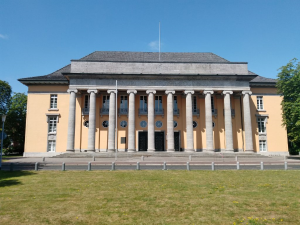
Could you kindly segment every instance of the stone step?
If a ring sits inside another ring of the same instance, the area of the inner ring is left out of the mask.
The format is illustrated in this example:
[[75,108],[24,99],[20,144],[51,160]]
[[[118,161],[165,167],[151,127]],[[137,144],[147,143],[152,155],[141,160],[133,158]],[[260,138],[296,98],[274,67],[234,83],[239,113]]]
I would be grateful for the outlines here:
[[51,157],[54,158],[93,158],[91,157],[100,158],[112,158],[116,157],[120,158],[139,157],[143,156],[148,157],[188,157],[191,155],[192,157],[201,158],[234,158],[237,156],[241,158],[270,158],[269,156],[257,154],[258,153],[222,153],[216,152],[218,153],[195,152],[191,153],[185,152],[150,152],[138,152],[130,153],[126,152],[110,153],[105,152],[101,153],[97,152],[98,153],[89,153],[84,152],[80,153],[65,153]]

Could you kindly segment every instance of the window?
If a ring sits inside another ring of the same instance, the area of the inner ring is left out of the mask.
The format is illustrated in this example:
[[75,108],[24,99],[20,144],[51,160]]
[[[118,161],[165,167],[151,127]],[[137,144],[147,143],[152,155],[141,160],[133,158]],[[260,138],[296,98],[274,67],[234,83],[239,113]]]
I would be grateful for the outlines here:
[[89,109],[89,95],[85,95],[84,107],[85,109]]
[[155,125],[156,125],[157,128],[161,128],[163,124],[161,121],[156,121]]
[[174,120],[173,123],[175,129],[178,125],[177,121]]
[[147,96],[140,96],[140,109],[145,112],[147,112]]
[[178,105],[177,96],[174,96],[173,101],[173,107],[176,112],[178,109]]
[[47,151],[50,152],[55,152],[56,148],[56,141],[54,140],[49,140],[48,142],[48,146]]
[[143,128],[145,128],[147,126],[147,122],[143,120],[143,121],[140,122],[140,126]]
[[197,126],[198,125],[196,121],[193,121],[193,128],[196,128]]
[[215,108],[214,105],[214,97],[212,95],[211,100],[211,108],[213,112]]
[[89,121],[84,121],[84,123],[83,123],[86,128],[90,127],[89,126]]
[[109,125],[109,121],[106,120],[102,122],[102,126],[105,128],[107,128]]
[[49,127],[48,132],[51,133],[56,133],[57,125],[57,116],[49,116],[48,121],[49,121],[48,124],[48,129]]
[[193,107],[192,105],[193,109],[192,108],[193,112],[197,112],[197,97],[195,96],[193,96]]
[[120,107],[122,109],[127,109],[128,107],[128,103],[127,96],[121,96]]
[[263,110],[264,109],[263,104],[263,97],[261,96],[257,96],[257,109],[259,110]]
[[267,132],[266,131],[265,122],[265,118],[259,118],[257,119],[258,123],[258,130],[260,134],[263,133]]
[[57,109],[57,95],[55,94],[56,95],[51,95],[50,98],[50,109]]
[[120,126],[124,128],[127,127],[127,122],[125,121],[121,121]]
[[259,143],[259,148],[260,152],[266,152],[267,150],[266,145],[266,141],[264,140],[260,140]]
[[161,112],[162,110],[162,96],[155,96],[155,111],[157,112]]
[[108,95],[104,95],[103,98],[103,108],[107,108],[108,110],[109,106],[109,96]]

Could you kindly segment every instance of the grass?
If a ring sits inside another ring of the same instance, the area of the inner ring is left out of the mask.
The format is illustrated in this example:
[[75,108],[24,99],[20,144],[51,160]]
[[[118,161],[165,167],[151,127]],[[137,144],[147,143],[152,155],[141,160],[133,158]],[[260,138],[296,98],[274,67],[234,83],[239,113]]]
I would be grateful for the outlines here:
[[6,172],[0,171],[0,224],[136,224],[300,224],[300,181],[299,171],[112,171],[49,171],[29,172],[25,171],[13,172]]

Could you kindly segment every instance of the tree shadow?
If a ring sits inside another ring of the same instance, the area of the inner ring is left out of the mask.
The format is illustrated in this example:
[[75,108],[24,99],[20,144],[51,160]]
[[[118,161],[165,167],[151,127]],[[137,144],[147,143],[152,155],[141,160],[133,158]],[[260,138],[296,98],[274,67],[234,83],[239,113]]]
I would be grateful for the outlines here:
[[23,183],[18,180],[19,179],[13,179],[16,178],[24,176],[35,175],[35,173],[28,171],[12,171],[14,172],[6,171],[0,171],[0,188],[3,187],[11,186],[16,185],[20,185]]

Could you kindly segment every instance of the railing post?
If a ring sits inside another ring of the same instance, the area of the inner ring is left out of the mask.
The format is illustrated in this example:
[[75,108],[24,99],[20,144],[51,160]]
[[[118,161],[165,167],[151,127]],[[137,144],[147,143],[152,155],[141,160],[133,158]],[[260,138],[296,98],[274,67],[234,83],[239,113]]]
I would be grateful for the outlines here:
[[91,171],[91,162],[88,162],[88,171]]
[[190,171],[190,164],[191,163],[187,162],[187,170]]
[[38,162],[36,162],[35,165],[35,171],[38,171]]
[[213,161],[211,165],[212,167],[212,171],[216,170],[215,169],[215,163]]
[[284,165],[285,170],[289,169],[287,167],[287,162],[285,160]]
[[136,170],[140,170],[140,163],[138,161],[137,164]]
[[63,162],[62,165],[62,171],[65,171],[65,162]]
[[240,170],[240,165],[238,161],[237,164],[237,170]]
[[112,162],[112,166],[111,171],[114,171],[115,169],[115,162]]
[[163,164],[163,170],[167,170],[167,166],[165,161]]
[[261,170],[264,170],[264,163],[262,161],[261,163],[260,167],[261,165]]

